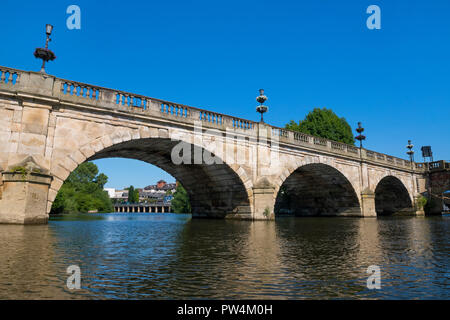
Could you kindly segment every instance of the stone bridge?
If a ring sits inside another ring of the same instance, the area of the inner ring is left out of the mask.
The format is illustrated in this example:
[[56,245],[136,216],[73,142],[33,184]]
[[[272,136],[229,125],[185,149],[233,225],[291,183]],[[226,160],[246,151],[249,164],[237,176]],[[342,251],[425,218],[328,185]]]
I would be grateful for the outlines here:
[[425,190],[424,169],[423,165],[349,145],[219,113],[130,93],[71,81],[44,74],[0,67],[0,223],[46,223],[53,202],[64,181],[77,166],[85,161],[111,157],[121,157],[141,160],[157,166],[171,174],[187,189],[195,217],[229,218],[259,220],[274,219],[275,213],[289,213],[299,215],[319,215],[373,217],[395,213],[422,214],[415,206],[417,195]]

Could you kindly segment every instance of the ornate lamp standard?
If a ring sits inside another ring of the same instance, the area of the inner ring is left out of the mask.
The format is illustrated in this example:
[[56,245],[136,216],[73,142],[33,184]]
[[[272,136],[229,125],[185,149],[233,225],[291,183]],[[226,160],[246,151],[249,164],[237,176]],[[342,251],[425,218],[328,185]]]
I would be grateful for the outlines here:
[[[413,170],[414,152],[412,149],[414,146],[411,142],[411,140],[408,140],[408,145],[405,147],[409,150],[406,153],[409,155],[410,159],[410,163],[411,171]],[[415,182],[413,176],[413,175],[411,177],[413,187]],[[415,188],[417,188],[416,186]]]
[[410,159],[411,164],[414,160],[414,151],[411,149],[415,146],[411,144],[411,140],[408,140],[408,145],[405,147],[409,150],[406,153],[408,154],[410,158]]
[[264,102],[268,99],[264,94],[264,89],[259,89],[260,94],[256,99],[260,104],[260,105],[256,107],[256,111],[260,113],[261,115],[261,120],[260,122],[264,123],[263,118],[263,114],[268,111],[268,107],[263,105]]
[[51,42],[50,36],[52,32],[53,26],[49,24],[46,24],[46,36],[47,34],[45,48],[36,48],[34,54],[35,57],[43,60],[42,66],[40,72],[42,73],[46,73],[45,70],[45,62],[49,61],[53,61],[56,57],[54,53],[52,51],[48,49],[48,44],[50,40]]
[[361,122],[358,122],[358,128],[356,128],[356,132],[357,131],[359,135],[356,137],[354,138],[360,141],[360,150],[362,147],[362,140],[364,140],[367,138],[361,133],[365,130],[364,129],[362,126]]

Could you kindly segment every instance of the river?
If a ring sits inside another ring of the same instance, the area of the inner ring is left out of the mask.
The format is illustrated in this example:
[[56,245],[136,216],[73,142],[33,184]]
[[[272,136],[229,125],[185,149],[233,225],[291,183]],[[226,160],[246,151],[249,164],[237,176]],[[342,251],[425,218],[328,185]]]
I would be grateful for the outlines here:
[[[280,218],[275,221],[192,220],[190,215],[170,214],[119,214],[115,213],[68,216],[51,218],[48,225],[29,226],[13,225],[0,225],[0,299],[407,299],[450,299],[450,247],[449,243],[450,216],[422,218],[406,217],[369,219],[347,218]],[[81,289],[67,289],[67,268],[72,265],[79,266],[81,271]],[[366,285],[368,276],[367,268],[372,265],[380,266],[381,289],[369,290]]]

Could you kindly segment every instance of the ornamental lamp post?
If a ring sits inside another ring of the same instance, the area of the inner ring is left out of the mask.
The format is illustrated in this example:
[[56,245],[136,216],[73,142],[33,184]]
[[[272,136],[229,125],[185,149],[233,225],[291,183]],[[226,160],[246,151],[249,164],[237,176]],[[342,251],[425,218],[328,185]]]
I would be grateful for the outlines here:
[[408,145],[405,147],[409,150],[406,153],[409,155],[411,163],[414,161],[414,151],[411,149],[415,146],[411,144],[411,140],[408,140]]
[[263,105],[264,102],[268,99],[264,94],[264,89],[259,89],[259,91],[260,95],[256,98],[256,101],[260,103],[260,105],[256,107],[256,111],[260,113],[261,115],[261,123],[264,123],[263,118],[263,114],[268,111],[268,107]]
[[48,48],[48,44],[50,40],[51,42],[50,36],[52,32],[53,28],[53,26],[49,24],[46,24],[46,41],[45,48],[36,48],[34,54],[35,57],[43,60],[42,66],[40,72],[45,74],[45,62],[49,61],[53,61],[56,57],[54,53],[50,50]]
[[360,141],[360,150],[362,147],[362,140],[364,140],[367,138],[361,133],[365,130],[364,129],[362,126],[361,122],[358,122],[358,128],[356,128],[356,131],[360,134],[354,138]]

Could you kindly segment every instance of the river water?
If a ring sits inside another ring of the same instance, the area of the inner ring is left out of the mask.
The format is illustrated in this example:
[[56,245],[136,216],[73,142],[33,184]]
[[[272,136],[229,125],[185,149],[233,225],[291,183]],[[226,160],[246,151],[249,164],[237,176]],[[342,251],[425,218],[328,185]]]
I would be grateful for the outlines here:
[[[261,222],[214,220],[192,220],[190,215],[148,214],[95,214],[52,218],[48,225],[34,226],[0,225],[0,299],[266,299],[450,299],[450,216],[423,218],[412,217],[367,219],[349,218],[280,218],[273,222]],[[81,271],[81,290],[69,290],[66,285],[69,265],[78,265]],[[380,266],[381,289],[368,289],[366,285],[368,276],[367,269],[371,265]]]

